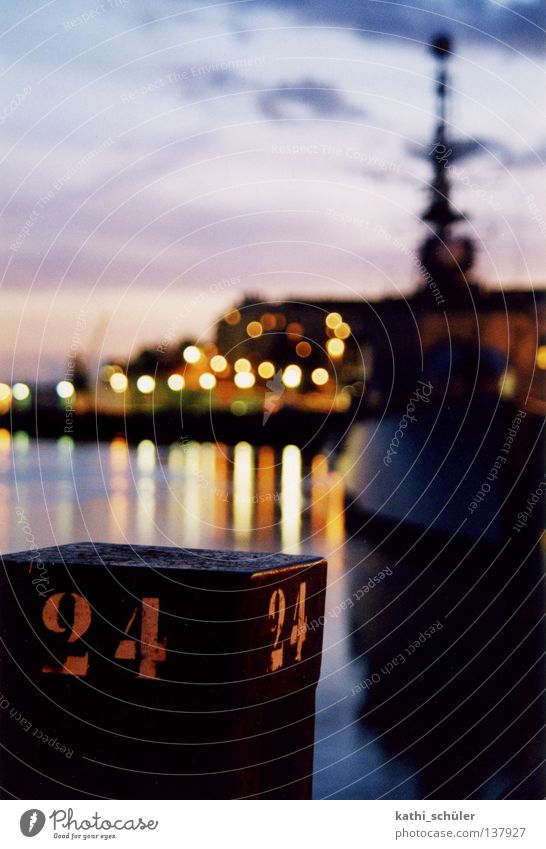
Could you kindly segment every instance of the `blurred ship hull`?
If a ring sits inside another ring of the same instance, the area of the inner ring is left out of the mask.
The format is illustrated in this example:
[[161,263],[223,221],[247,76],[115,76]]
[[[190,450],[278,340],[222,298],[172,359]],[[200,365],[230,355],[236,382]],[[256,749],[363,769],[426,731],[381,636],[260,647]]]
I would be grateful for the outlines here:
[[[419,529],[450,536],[454,535],[497,544],[540,522],[543,500],[533,501],[533,495],[543,479],[542,417],[520,408],[518,404],[488,397],[469,402],[462,400],[441,405],[416,403],[412,421],[403,419],[404,413],[360,421],[354,424],[346,440],[340,463],[347,493],[347,509],[361,514],[369,519]],[[517,517],[526,509],[525,520]]]

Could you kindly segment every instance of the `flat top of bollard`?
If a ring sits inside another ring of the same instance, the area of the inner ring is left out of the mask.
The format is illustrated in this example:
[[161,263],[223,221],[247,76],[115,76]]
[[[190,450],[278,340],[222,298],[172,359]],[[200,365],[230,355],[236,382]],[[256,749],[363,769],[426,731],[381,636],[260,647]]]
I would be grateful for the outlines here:
[[235,551],[224,551],[154,546],[83,542],[50,547],[39,550],[17,552],[3,555],[3,562],[9,564],[15,563],[28,564],[30,559],[35,565],[40,562],[50,565],[81,565],[115,567],[151,567],[157,569],[166,569],[209,570],[219,572],[231,572],[248,573],[272,571],[300,566],[309,566],[322,562],[324,558],[317,556],[302,556],[274,553]]

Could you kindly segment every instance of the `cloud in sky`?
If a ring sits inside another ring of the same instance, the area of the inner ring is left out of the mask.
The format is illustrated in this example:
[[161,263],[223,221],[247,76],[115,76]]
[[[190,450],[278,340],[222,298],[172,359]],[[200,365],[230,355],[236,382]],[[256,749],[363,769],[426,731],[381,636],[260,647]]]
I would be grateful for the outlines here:
[[541,53],[544,49],[544,32],[546,28],[546,5],[540,0],[428,0],[414,0],[410,3],[404,0],[314,0],[263,0],[272,7],[294,10],[309,20],[356,28],[366,35],[398,36],[403,38],[428,41],[432,35],[441,29],[446,29],[457,38],[511,48],[525,52],[534,51]]
[[[543,279],[538,226],[526,198],[536,191],[544,150],[542,94],[545,61],[537,55],[543,3],[494,3],[490,0],[401,3],[376,0],[333,3],[265,0],[208,6],[193,12],[191,4],[164,0],[63,1],[40,8],[28,0],[15,4],[3,2],[1,119],[3,294],[49,291],[58,311],[75,293],[92,294],[96,308],[111,290],[148,291],[161,300],[163,316],[169,298],[201,289],[228,275],[242,279],[232,298],[244,290],[280,295],[338,291],[374,296],[408,289],[416,281],[411,263],[373,233],[374,221],[413,247],[422,233],[419,214],[424,206],[428,167],[420,153],[428,149],[433,129],[433,63],[422,43],[446,23],[460,38],[452,65],[454,95],[450,119],[467,180],[453,191],[483,240],[480,272],[492,284]],[[56,332],[48,343],[62,354],[69,341]],[[350,217],[351,225],[326,213],[332,209]],[[211,320],[218,305],[210,300]],[[125,339],[123,328],[111,338]]]
[[[455,138],[450,141],[445,151],[440,151],[439,155],[447,155],[451,163],[460,162],[475,157],[488,157],[493,156],[506,164],[513,164],[518,158],[505,146],[496,141],[484,138],[465,139],[461,138]],[[431,153],[431,145],[417,145],[410,143],[407,147],[407,151],[411,155],[424,160],[429,160]]]
[[290,118],[309,114],[319,116],[344,117],[351,118],[365,114],[362,108],[351,104],[336,88],[311,78],[307,78],[291,83],[284,83],[274,90],[264,92],[259,95],[258,101],[260,109],[267,118],[275,119]]

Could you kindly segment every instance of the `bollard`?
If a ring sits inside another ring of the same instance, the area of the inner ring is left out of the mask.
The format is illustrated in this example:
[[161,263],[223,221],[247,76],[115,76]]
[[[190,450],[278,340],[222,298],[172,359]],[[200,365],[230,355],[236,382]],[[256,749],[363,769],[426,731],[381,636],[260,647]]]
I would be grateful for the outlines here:
[[327,563],[319,558],[240,552],[227,552],[81,542],[32,552],[5,555],[0,573],[0,773],[3,798],[53,799],[92,798],[145,799],[311,798],[315,695],[320,669],[323,628],[309,628],[323,615]]

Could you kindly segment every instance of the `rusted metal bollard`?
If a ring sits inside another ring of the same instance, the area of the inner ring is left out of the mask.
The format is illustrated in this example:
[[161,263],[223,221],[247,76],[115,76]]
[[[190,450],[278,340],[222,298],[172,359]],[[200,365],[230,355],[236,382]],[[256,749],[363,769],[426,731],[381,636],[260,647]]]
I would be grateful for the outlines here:
[[311,793],[315,698],[321,659],[326,563],[319,558],[137,546],[81,543],[41,550],[39,561],[27,552],[5,556],[0,578],[1,625],[0,708],[1,737],[0,762],[3,797],[36,798],[308,798]]

